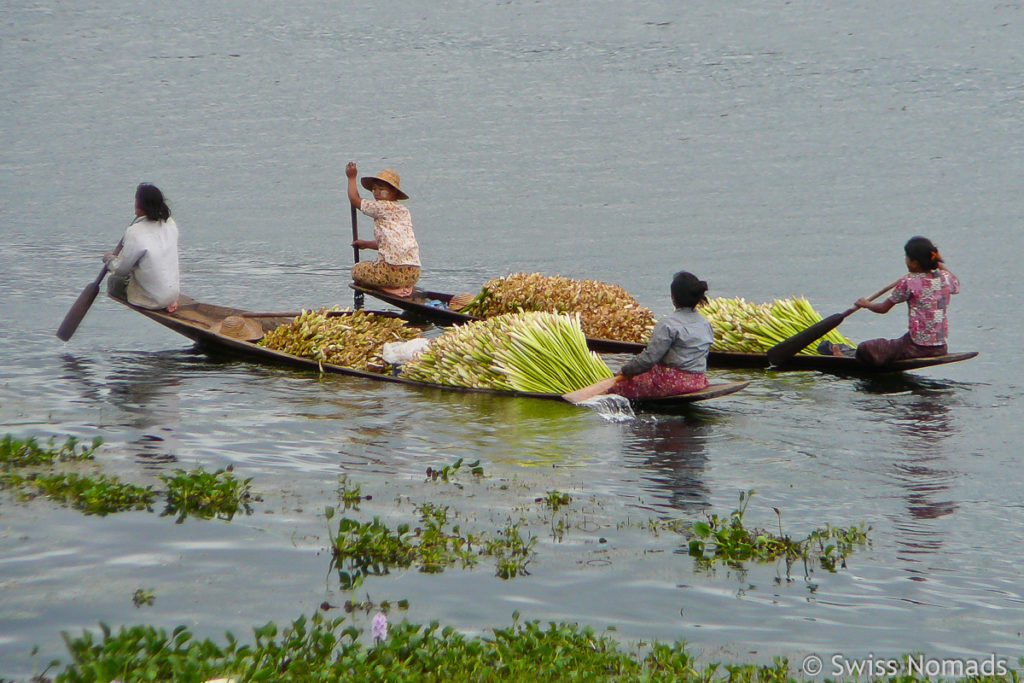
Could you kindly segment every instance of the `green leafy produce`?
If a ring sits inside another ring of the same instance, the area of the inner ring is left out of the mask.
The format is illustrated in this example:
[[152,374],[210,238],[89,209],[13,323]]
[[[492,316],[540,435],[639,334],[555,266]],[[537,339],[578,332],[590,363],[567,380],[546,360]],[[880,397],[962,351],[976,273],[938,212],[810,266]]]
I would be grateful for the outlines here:
[[[753,353],[763,353],[776,344],[821,321],[821,317],[804,297],[795,297],[762,304],[751,303],[742,298],[713,298],[706,304],[699,307],[699,311],[711,324],[715,334],[712,350]],[[823,339],[852,346],[853,342],[836,330],[831,330]],[[811,345],[799,352],[803,354],[816,354],[815,347]]]
[[544,393],[566,393],[588,386],[601,379],[613,376],[612,372],[598,355],[588,350],[578,316],[535,312],[504,315],[452,328],[440,337],[403,367],[402,376],[408,379],[453,386]]
[[267,332],[259,342],[260,346],[312,359],[319,362],[363,370],[380,371],[385,367],[381,354],[385,342],[412,340],[420,331],[408,326],[400,318],[378,315],[361,310],[351,311],[320,310],[304,311],[292,321]]

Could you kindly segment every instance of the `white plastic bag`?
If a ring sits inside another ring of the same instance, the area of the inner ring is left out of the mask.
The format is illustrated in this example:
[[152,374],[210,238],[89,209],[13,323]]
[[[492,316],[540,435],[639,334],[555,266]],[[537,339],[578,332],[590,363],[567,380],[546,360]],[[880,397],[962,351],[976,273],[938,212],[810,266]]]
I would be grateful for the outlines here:
[[424,349],[430,344],[430,340],[423,338],[415,338],[411,340],[403,342],[388,342],[383,345],[382,356],[385,362],[394,365],[399,365],[408,362],[411,358]]

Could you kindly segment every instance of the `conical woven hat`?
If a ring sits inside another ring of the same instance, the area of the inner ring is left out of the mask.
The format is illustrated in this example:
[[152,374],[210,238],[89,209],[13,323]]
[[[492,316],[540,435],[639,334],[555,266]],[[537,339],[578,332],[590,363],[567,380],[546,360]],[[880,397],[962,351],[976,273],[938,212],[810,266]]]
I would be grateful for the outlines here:
[[398,174],[394,171],[390,169],[384,169],[376,176],[366,176],[361,179],[362,187],[372,191],[373,183],[378,182],[391,186],[395,191],[398,199],[408,199],[408,195],[400,189],[400,179]]
[[233,315],[224,318],[219,325],[216,331],[220,334],[237,339],[251,341],[258,340],[264,336],[264,331],[262,326],[256,319]]
[[471,293],[461,292],[462,293],[457,293],[452,296],[449,302],[449,310],[458,311],[466,306],[474,300],[476,295]]

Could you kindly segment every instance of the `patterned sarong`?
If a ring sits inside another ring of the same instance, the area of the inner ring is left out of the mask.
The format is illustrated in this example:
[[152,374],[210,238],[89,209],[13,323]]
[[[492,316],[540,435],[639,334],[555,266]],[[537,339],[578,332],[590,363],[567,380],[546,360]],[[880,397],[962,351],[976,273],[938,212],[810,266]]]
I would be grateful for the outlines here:
[[656,365],[650,370],[630,377],[613,387],[609,392],[621,395],[627,398],[649,398],[678,395],[688,393],[702,389],[709,385],[705,373],[688,372],[662,365]]

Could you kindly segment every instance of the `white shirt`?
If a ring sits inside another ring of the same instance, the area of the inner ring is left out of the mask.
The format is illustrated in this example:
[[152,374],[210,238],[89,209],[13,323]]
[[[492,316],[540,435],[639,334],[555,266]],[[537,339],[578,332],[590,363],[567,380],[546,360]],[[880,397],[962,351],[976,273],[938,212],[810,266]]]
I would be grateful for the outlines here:
[[146,308],[155,309],[164,308],[177,301],[179,293],[178,246],[178,228],[172,217],[164,221],[152,221],[139,216],[127,229],[121,251],[108,264],[108,270],[115,275],[131,275],[126,292],[129,303]]

